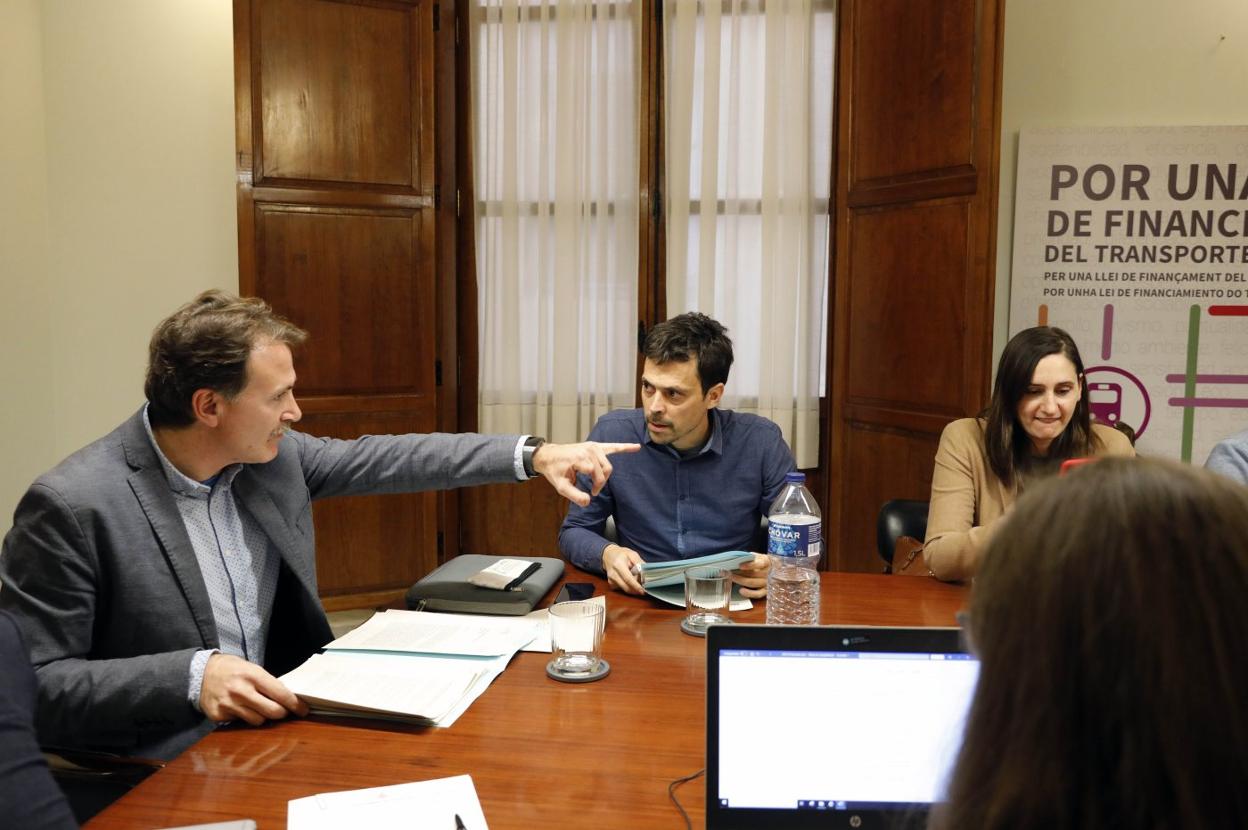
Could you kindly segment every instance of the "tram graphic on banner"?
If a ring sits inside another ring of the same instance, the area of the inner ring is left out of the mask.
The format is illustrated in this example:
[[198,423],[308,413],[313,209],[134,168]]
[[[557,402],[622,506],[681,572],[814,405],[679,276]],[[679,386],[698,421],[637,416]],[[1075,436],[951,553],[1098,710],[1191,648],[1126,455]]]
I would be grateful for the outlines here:
[[1058,325],[1075,337],[1085,366],[1092,414],[1102,423],[1132,427],[1140,453],[1173,457],[1202,465],[1214,443],[1248,426],[1248,126],[1122,127],[1028,129],[1020,133],[1010,299],[1010,334],[1038,324]]

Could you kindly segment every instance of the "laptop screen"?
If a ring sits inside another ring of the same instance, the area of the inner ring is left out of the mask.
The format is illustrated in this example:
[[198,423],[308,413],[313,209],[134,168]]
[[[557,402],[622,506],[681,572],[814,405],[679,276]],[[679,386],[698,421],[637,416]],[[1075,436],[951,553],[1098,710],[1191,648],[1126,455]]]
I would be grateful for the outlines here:
[[891,826],[897,817],[922,815],[930,804],[941,799],[960,744],[963,725],[978,673],[978,662],[963,650],[958,629],[720,626],[708,640],[708,683],[707,828],[766,827]]

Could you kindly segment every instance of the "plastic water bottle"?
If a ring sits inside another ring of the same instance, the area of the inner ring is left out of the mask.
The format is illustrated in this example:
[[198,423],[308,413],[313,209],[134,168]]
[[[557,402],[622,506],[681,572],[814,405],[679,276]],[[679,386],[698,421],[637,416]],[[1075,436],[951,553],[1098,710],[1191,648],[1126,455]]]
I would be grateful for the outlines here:
[[811,494],[804,485],[805,475],[799,471],[786,474],[786,484],[769,509],[768,550],[770,561],[766,615],[766,624],[787,624],[818,625],[820,605],[818,563],[821,553],[821,513]]

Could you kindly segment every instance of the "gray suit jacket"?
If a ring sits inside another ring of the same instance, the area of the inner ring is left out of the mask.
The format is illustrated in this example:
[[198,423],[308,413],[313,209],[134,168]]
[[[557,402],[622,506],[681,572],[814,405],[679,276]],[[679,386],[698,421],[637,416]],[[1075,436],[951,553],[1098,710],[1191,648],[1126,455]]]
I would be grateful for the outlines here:
[[[115,751],[149,757],[173,757],[213,726],[187,702],[189,664],[196,650],[219,647],[208,595],[188,536],[139,411],[111,433],[80,450],[34,482],[20,502],[0,557],[0,607],[18,619],[41,683],[35,722],[44,745]],[[518,436],[446,435],[368,436],[352,441],[318,438],[291,431],[282,440],[277,458],[268,463],[246,466],[234,480],[235,497],[265,531],[282,560],[268,638],[265,667],[276,676],[295,667],[332,638],[317,595],[311,501],[332,496],[408,492],[515,480],[512,456]]]

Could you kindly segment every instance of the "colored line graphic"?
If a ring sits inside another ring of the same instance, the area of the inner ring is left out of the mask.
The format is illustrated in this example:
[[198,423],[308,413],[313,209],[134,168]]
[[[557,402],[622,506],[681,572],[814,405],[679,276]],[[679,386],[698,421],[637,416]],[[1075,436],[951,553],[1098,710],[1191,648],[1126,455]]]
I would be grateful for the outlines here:
[[1106,360],[1110,359],[1112,352],[1113,335],[1114,307],[1112,304],[1105,304],[1103,312],[1102,339],[1101,350],[1101,359]]
[[[1190,409],[1196,407],[1231,408],[1248,408],[1248,399],[1201,398],[1197,397],[1177,397],[1169,399],[1169,403],[1174,406],[1180,406]],[[1185,420],[1185,431],[1187,429]]]
[[1049,309],[1047,304],[1042,304],[1038,307],[1037,324],[1039,326],[1044,326],[1048,325],[1048,315]]
[[[1207,374],[1198,374],[1196,377],[1196,383],[1225,384],[1239,384],[1248,383],[1248,375],[1229,375]],[[1170,374],[1165,376],[1166,381],[1172,383],[1184,382],[1187,376],[1183,374]]]
[[[1189,322],[1185,372],[1167,374],[1164,379],[1169,383],[1184,383],[1182,395],[1167,399],[1169,404],[1183,409],[1181,444],[1181,458],[1190,463],[1194,429],[1195,408],[1248,408],[1248,398],[1229,398],[1197,397],[1196,384],[1248,384],[1248,375],[1236,374],[1198,374],[1197,369],[1200,332],[1200,313],[1199,306],[1194,305],[1189,308]],[[1215,305],[1206,309],[1211,317],[1248,317],[1248,305]]]
[[[1192,400],[1195,396],[1200,328],[1200,306],[1192,305],[1189,310],[1189,324],[1183,399]],[[1191,463],[1195,408],[1191,403],[1183,405],[1183,414],[1181,440],[1181,460],[1186,463]]]

